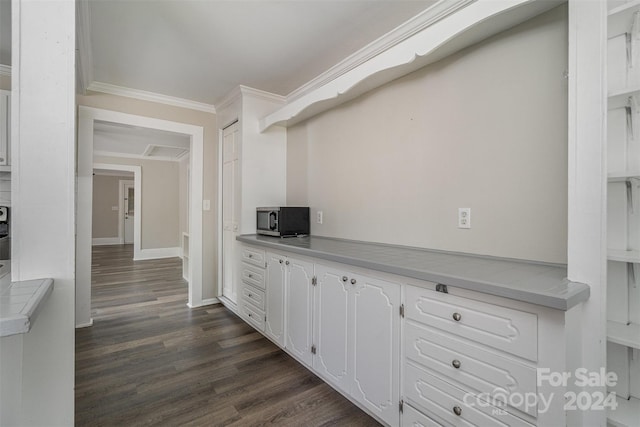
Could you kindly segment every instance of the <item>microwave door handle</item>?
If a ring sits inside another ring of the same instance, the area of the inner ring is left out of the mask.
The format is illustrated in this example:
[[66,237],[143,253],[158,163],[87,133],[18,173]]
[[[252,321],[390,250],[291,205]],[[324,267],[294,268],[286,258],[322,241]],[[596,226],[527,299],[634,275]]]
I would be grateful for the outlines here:
[[269,227],[272,231],[277,229],[277,215],[275,211],[271,211],[269,214]]

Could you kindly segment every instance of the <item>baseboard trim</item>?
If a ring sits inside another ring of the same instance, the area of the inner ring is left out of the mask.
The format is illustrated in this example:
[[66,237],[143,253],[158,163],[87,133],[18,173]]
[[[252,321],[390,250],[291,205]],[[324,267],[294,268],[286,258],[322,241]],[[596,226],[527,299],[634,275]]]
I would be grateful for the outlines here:
[[239,314],[238,305],[230,300],[224,296],[219,296],[221,297],[218,297],[219,302],[224,305],[224,306],[235,314],[239,316]]
[[91,318],[89,322],[76,325],[75,327],[76,329],[85,328],[93,326],[94,320],[93,322],[93,318]]
[[93,238],[92,241],[92,245],[95,246],[112,245],[116,245],[123,244],[123,242],[120,238],[116,237],[111,237],[113,238]]
[[180,247],[171,247],[169,248],[162,248],[144,249],[140,250],[140,256],[134,257],[134,261],[155,259],[170,258],[175,257],[179,257],[181,249]]
[[214,297],[214,298],[207,299],[203,299],[200,304],[196,305],[186,304],[190,308],[197,308],[210,305],[217,304],[221,302],[219,299]]

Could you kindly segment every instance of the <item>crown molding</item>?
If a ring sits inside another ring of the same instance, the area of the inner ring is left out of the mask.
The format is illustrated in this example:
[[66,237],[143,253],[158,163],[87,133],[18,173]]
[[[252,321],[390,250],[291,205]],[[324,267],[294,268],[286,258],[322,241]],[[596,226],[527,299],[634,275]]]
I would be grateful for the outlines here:
[[364,47],[292,92],[286,96],[287,103],[295,100],[332,81],[362,64],[374,57],[407,39],[428,27],[472,3],[478,0],[441,0],[430,7]]
[[76,89],[78,93],[83,95],[87,92],[88,87],[93,81],[93,59],[90,39],[91,41],[90,30],[91,26],[88,0],[76,0],[76,57],[77,61],[76,76]]
[[255,98],[258,98],[284,105],[287,101],[287,97],[285,96],[275,94],[261,90],[242,85],[238,85],[223,98],[215,104],[217,109],[221,111],[243,96],[251,96]]
[[216,114],[216,109],[214,105],[166,95],[135,89],[99,82],[92,82],[87,88],[88,90],[103,93],[131,98],[179,107]]
[[7,65],[0,64],[0,75],[3,76],[11,77],[12,71],[12,67]]

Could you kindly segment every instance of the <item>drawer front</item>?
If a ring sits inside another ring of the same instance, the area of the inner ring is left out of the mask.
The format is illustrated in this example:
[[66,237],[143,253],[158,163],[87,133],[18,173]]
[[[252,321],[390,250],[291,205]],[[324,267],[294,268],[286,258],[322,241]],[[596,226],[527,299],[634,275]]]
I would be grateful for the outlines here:
[[522,419],[479,400],[472,395],[419,369],[408,362],[405,367],[404,380],[406,385],[405,396],[413,404],[428,416],[446,425],[464,426],[501,427],[508,426],[531,427],[532,425]]
[[261,311],[254,307],[250,304],[242,304],[242,314],[247,321],[256,328],[261,331],[264,331],[264,323],[265,321],[264,316],[264,312]]
[[241,272],[241,277],[243,282],[257,287],[262,289],[266,289],[265,284],[265,270],[246,263],[242,263]]
[[[536,384],[537,378],[535,369],[524,365],[514,360],[476,346],[469,342],[438,330],[408,321],[405,325],[404,349],[406,357],[420,365],[440,375],[444,375],[462,384],[476,394],[487,393],[502,401],[512,393],[530,393],[535,394],[537,390]],[[528,407],[518,399],[511,399],[516,404],[521,403],[514,407],[535,417],[537,413],[537,406]]]
[[242,293],[242,297],[245,302],[253,305],[260,310],[265,311],[265,293],[261,290],[258,289],[251,286],[243,286]]
[[537,318],[535,314],[523,312],[499,306],[413,286],[406,286],[406,318],[446,331],[533,361],[537,361]]
[[242,261],[264,268],[265,266],[265,259],[266,261],[265,251],[260,249],[245,246],[242,250]]
[[403,408],[402,423],[402,427],[442,427],[442,425],[432,420],[411,406],[406,403]]

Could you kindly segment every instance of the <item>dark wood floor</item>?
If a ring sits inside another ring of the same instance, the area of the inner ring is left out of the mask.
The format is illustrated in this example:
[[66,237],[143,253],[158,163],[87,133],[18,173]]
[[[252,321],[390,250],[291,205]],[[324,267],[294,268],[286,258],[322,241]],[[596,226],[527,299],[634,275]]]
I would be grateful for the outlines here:
[[312,426],[332,425],[371,426],[379,424],[352,404],[221,305],[190,309],[186,306],[188,285],[181,279],[181,260],[175,259],[132,262],[132,245],[95,247],[93,251],[92,306],[93,327],[76,330],[76,426],[187,425],[217,425],[247,426],[270,425]]

